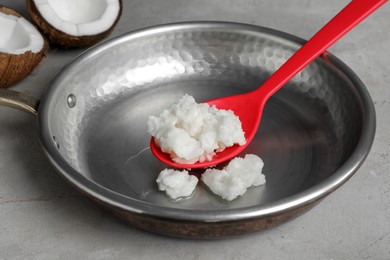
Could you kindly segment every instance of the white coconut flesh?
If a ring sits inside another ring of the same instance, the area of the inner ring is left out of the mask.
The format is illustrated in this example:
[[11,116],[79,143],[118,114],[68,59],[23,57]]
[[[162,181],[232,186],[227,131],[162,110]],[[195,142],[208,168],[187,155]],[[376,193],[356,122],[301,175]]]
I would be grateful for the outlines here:
[[11,54],[19,55],[24,53],[28,51],[35,53],[42,51],[44,44],[44,39],[35,27],[28,21],[22,17],[18,17],[0,12],[0,29],[1,33],[0,42],[0,52]]
[[38,0],[34,0],[37,9],[45,20],[55,28],[69,35],[76,36],[96,35],[109,29],[115,23],[120,11],[120,4],[118,0]]

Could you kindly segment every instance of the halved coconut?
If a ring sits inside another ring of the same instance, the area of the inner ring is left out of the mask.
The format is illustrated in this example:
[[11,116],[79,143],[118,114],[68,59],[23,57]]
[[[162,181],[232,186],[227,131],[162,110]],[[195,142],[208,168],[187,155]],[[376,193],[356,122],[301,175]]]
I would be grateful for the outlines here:
[[1,31],[0,44],[0,87],[3,88],[8,87],[21,80],[31,73],[32,70],[39,64],[48,48],[48,44],[37,29],[27,20],[15,11],[6,7],[0,6],[0,27]]
[[68,48],[89,46],[101,40],[109,35],[112,31],[120,18],[122,10],[122,0],[27,0],[28,9],[32,19],[43,32],[50,42],[62,47]]

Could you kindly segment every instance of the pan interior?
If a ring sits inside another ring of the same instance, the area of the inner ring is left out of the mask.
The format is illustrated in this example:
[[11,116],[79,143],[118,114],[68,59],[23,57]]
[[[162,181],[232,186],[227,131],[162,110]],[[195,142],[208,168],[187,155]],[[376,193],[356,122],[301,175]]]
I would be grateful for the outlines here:
[[[330,177],[348,158],[356,147],[362,126],[362,105],[353,85],[343,73],[329,61],[319,58],[298,75],[268,101],[257,135],[245,152],[259,155],[265,163],[263,171],[267,181],[266,185],[249,189],[245,195],[231,202],[226,202],[213,195],[201,183],[190,198],[173,201],[157,189],[156,177],[166,166],[153,157],[149,148],[150,137],[146,131],[146,122],[149,115],[155,115],[187,93],[195,97],[198,102],[217,97],[246,92],[257,87],[300,46],[294,40],[259,29],[245,29],[238,27],[190,27],[136,34],[105,46],[77,61],[55,80],[49,93],[48,132],[57,151],[78,174],[110,190],[130,198],[166,207],[199,210],[231,209],[263,205],[283,199],[308,189]],[[203,171],[197,170],[193,174],[198,175]]]

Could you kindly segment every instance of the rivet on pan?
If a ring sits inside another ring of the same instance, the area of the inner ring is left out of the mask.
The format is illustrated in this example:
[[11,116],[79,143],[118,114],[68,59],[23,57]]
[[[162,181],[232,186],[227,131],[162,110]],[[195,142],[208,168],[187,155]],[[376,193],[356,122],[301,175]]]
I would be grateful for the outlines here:
[[60,146],[58,141],[54,135],[53,137],[52,137],[55,144],[58,149],[60,149]]
[[67,98],[67,103],[70,108],[72,108],[76,106],[76,96],[74,94],[70,94]]

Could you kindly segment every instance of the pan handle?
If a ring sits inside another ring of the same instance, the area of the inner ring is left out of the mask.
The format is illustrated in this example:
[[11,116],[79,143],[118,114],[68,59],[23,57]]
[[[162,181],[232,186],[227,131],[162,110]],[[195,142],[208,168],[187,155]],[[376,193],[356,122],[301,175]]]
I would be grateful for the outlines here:
[[15,108],[20,110],[26,112],[30,113],[36,116],[38,112],[39,100],[31,96],[15,91],[7,89],[0,89],[0,106],[6,106]]

